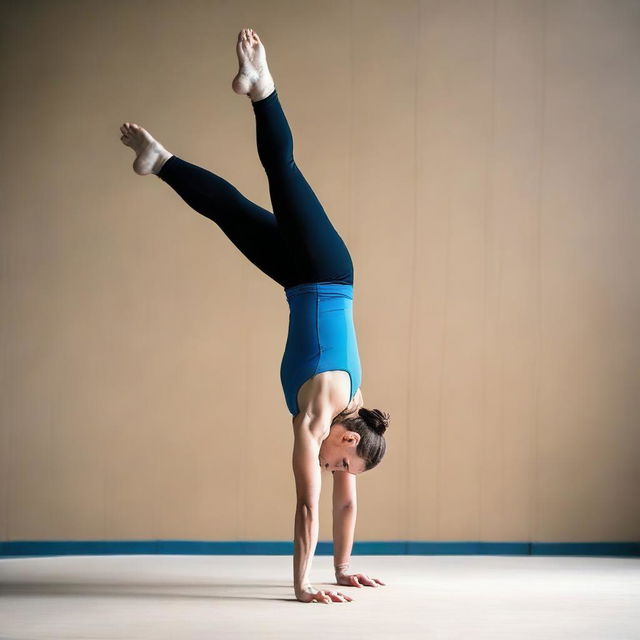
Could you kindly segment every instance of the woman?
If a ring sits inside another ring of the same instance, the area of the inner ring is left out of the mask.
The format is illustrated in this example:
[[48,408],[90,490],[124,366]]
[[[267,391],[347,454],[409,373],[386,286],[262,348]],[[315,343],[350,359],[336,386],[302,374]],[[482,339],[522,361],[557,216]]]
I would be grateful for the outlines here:
[[215,222],[242,253],[261,270],[283,286],[290,309],[288,339],[279,372],[287,405],[293,416],[294,445],[292,461],[297,493],[294,548],[294,588],[297,599],[304,602],[345,602],[353,599],[339,592],[317,590],[307,580],[318,537],[318,506],[321,482],[320,467],[333,471],[334,559],[338,585],[377,587],[382,581],[362,574],[347,574],[355,524],[356,500],[355,476],[378,465],[386,450],[383,434],[388,425],[388,414],[364,408],[360,390],[361,370],[352,314],[353,268],[349,252],[293,159],[293,138],[281,106],[260,39],[251,28],[239,32],[236,50],[241,68],[231,84],[235,92],[250,97],[255,115],[258,153],[267,175],[274,214],[247,200],[236,188],[219,176],[172,155],[141,126],[127,122],[121,126],[122,142],[137,152],[133,167],[139,175],[154,174],[174,189],[192,208]]

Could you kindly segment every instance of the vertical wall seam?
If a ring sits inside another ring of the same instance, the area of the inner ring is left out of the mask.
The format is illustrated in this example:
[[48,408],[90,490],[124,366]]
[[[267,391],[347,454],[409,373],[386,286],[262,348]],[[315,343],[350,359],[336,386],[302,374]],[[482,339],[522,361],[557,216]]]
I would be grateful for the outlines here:
[[[499,405],[498,423],[500,438],[500,514],[501,520],[499,529],[504,530],[505,514],[505,469],[506,465],[505,450],[504,407],[504,396],[503,392],[505,344],[502,339],[499,357],[497,391]],[[495,225],[495,229],[500,228],[500,232],[496,233],[498,257],[497,290],[497,336],[503,337],[501,329],[504,274],[503,266],[504,262],[504,248],[502,226]],[[497,6],[494,15],[494,76],[493,115],[493,149],[495,152],[495,119],[497,63]]]
[[[414,343],[415,329],[415,314],[416,310],[415,299],[416,295],[417,231],[418,195],[418,181],[419,177],[418,164],[419,160],[418,137],[418,107],[419,85],[419,63],[421,28],[421,0],[416,0],[415,10],[417,10],[414,61],[414,129],[413,188],[414,192],[413,215],[413,238],[411,272],[411,282],[409,294],[409,327],[407,363],[408,371],[406,402],[406,434],[406,484],[405,495],[411,495],[411,489],[414,485],[411,481],[411,464],[410,453],[412,449],[410,445],[411,427],[412,387],[416,383],[412,374],[418,369],[413,366],[415,355]],[[406,536],[411,537],[413,530],[413,514],[408,504],[405,504],[407,522],[406,529]]]
[[[349,135],[347,159],[347,178],[348,200],[347,225],[347,237],[350,245],[352,238],[352,222],[354,206],[353,189],[353,155],[354,123],[353,95],[354,91],[354,53],[353,49],[354,27],[354,4],[355,0],[351,0],[349,6],[350,10],[348,40],[349,52],[349,88],[348,97],[349,101],[348,110]],[[354,276],[354,286],[355,284],[355,274]]]
[[[492,201],[491,179],[493,166],[493,153],[495,146],[495,111],[496,57],[497,21],[497,0],[493,0],[493,5],[491,79],[492,84],[490,129],[485,163],[484,206],[484,222],[483,226],[484,236],[484,323],[483,331],[484,339],[484,372],[482,385],[483,391],[483,409],[481,454],[480,463],[478,467],[477,498],[478,530],[476,538],[482,540],[483,474],[486,458],[488,412],[487,408],[489,364],[489,340],[490,326],[489,303],[489,291],[488,282],[491,271],[491,262],[492,254],[490,249],[496,247],[490,245],[489,222],[489,212]],[[500,464],[501,472],[503,473],[504,461],[501,457]],[[503,450],[502,439],[503,435],[500,430],[501,444]]]
[[[503,531],[505,519],[505,484],[504,480],[505,472],[505,439],[503,415],[504,407],[502,392],[502,386],[498,385],[497,392],[499,396],[499,412],[498,423],[500,438],[500,513],[501,519],[500,526]],[[493,66],[492,122],[491,148],[492,154],[492,177],[495,164],[495,125],[497,70],[497,15],[498,9],[496,0],[494,0],[494,17]],[[494,249],[498,251],[497,298],[497,313],[496,323],[500,328],[502,292],[502,260],[503,256],[501,238],[501,233],[497,232],[498,226],[495,222],[496,216],[494,215]],[[504,362],[504,343],[500,353],[498,372],[498,378],[501,382]],[[493,213],[493,179],[490,185],[491,204]]]
[[[4,521],[1,541],[9,541],[12,491],[12,472],[14,465],[10,462],[16,458],[11,452],[13,430],[16,425],[16,403],[15,394],[7,394],[6,404],[3,400],[0,415],[1,422],[0,433],[3,440],[0,450],[0,457],[4,505]],[[2,271],[0,277],[2,300],[14,300],[12,288],[13,279],[11,250],[14,245],[13,215],[6,214],[4,219],[3,229],[7,230],[1,234],[0,257],[2,261]],[[14,315],[13,305],[5,303],[2,307],[2,322],[0,326],[0,365],[5,367],[5,371],[9,371],[9,359],[8,336],[15,335],[13,319]]]
[[[445,242],[443,301],[442,317],[440,363],[438,398],[438,416],[436,422],[436,478],[435,482],[437,495],[436,528],[437,539],[440,540],[440,528],[442,495],[441,486],[442,464],[442,435],[444,419],[444,374],[447,348],[448,328],[448,318],[450,287],[450,272],[452,224],[452,210],[451,206],[452,190],[449,182],[446,197],[446,208],[445,212],[447,224]],[[446,156],[446,175],[452,175],[451,166],[451,156],[449,151]],[[445,88],[448,99],[450,95],[448,80],[450,76],[445,76]]]
[[[238,511],[236,514],[236,523],[234,528],[236,535],[236,539],[243,540],[247,540],[247,481],[248,475],[242,473],[236,474],[237,480],[236,490],[238,497]],[[249,398],[249,382],[251,373],[250,360],[250,349],[251,329],[252,323],[247,322],[247,336],[244,342],[245,354],[245,366],[246,370],[245,379],[245,392],[244,397]],[[251,309],[250,284],[250,278],[248,277],[248,263],[244,264],[246,302],[243,316],[247,319],[247,310]],[[250,416],[250,403],[245,401],[245,429],[244,427],[246,442],[251,442],[251,436],[249,424]],[[243,446],[245,463],[247,462],[247,448]]]
[[545,0],[542,9],[542,48],[540,115],[540,124],[541,128],[539,152],[536,215],[535,221],[536,227],[536,239],[534,267],[537,281],[536,296],[537,318],[535,360],[533,370],[534,394],[534,419],[531,427],[533,437],[529,439],[532,447],[532,481],[530,503],[530,524],[529,539],[534,543],[538,541],[539,493],[538,440],[538,433],[540,426],[540,407],[542,328],[542,299],[541,226],[544,167],[544,147],[546,104],[547,58],[547,1]]

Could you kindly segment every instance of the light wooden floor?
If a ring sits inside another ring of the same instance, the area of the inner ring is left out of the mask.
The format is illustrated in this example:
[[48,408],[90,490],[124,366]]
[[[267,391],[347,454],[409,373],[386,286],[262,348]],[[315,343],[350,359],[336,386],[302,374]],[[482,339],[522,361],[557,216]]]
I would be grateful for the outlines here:
[[[286,556],[187,556],[147,555],[139,556],[81,556],[1,559],[0,564],[0,639],[153,639],[232,638],[361,639],[395,638],[547,640],[561,638],[612,640],[640,639],[640,559],[614,558],[491,556],[356,556],[351,568],[382,579],[388,586],[375,588],[342,588],[354,598],[352,603],[304,604],[296,601],[291,587],[292,559]],[[330,587],[332,557],[315,556],[311,577],[316,588]]]

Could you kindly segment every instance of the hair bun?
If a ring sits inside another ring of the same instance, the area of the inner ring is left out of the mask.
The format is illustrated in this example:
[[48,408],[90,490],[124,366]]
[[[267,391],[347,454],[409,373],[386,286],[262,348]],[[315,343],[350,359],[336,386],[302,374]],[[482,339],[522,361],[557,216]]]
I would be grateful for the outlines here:
[[379,435],[383,435],[388,428],[390,415],[388,413],[384,413],[377,409],[370,410],[362,407],[357,414],[365,421],[367,425]]

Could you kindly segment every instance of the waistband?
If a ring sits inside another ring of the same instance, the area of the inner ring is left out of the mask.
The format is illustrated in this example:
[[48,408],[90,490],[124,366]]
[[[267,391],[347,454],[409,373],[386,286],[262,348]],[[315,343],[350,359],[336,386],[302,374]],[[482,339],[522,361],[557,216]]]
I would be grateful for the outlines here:
[[353,299],[353,285],[344,283],[332,282],[317,282],[313,283],[304,283],[289,287],[284,289],[287,301],[297,296],[309,293],[313,293],[321,296],[335,296]]

